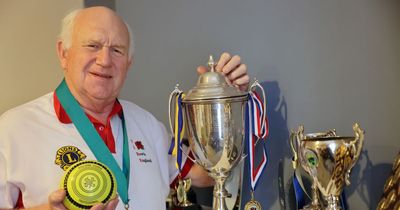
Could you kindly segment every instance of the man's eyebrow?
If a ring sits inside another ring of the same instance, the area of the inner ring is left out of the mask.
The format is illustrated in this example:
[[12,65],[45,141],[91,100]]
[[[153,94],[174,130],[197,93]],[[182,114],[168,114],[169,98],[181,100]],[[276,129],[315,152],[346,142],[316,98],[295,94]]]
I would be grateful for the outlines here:
[[109,47],[113,47],[126,49],[127,47],[128,46],[117,44],[116,45],[112,45]]
[[100,44],[100,42],[96,40],[85,40],[81,42],[81,43],[85,45],[86,44]]

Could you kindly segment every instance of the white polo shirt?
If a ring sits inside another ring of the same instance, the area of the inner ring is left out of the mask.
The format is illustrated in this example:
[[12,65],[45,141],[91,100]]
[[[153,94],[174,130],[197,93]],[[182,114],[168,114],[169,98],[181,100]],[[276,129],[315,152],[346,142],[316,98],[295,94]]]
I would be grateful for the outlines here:
[[[31,207],[43,204],[48,202],[48,195],[59,188],[59,183],[68,165],[80,160],[95,160],[95,157],[82,138],[73,124],[64,124],[59,122],[54,109],[53,93],[49,93],[35,100],[5,112],[0,118],[0,208],[14,208],[21,191],[24,207]],[[169,185],[174,180],[178,173],[175,167],[175,160],[168,155],[169,137],[164,126],[147,111],[130,102],[120,100],[124,113],[129,141],[130,163],[129,195],[130,201],[130,209],[165,210],[165,200],[169,192]],[[114,156],[120,165],[122,161],[122,145],[123,139],[121,119],[116,115],[110,120],[116,147],[116,152]],[[117,209],[124,209],[123,203],[120,199]]]

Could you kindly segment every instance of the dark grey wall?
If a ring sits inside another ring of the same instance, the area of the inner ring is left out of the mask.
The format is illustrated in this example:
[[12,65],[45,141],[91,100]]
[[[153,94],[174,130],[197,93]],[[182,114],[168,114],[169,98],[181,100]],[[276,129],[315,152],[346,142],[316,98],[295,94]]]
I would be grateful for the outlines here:
[[84,0],[84,7],[100,6],[104,6],[109,8],[115,10],[115,0]]
[[[263,209],[279,209],[278,190],[278,172],[280,159],[284,165],[284,183],[286,192],[290,188],[289,177],[291,173],[288,140],[289,129],[295,129],[300,124],[304,124],[307,133],[336,128],[340,135],[352,135],[351,125],[357,121],[366,131],[365,147],[361,157],[354,169],[351,177],[352,183],[346,190],[350,209],[375,209],[392,161],[399,149],[400,108],[400,98],[397,92],[400,88],[400,2],[395,0],[379,1],[346,0],[327,1],[305,0],[216,0],[189,1],[181,0],[157,1],[136,0],[116,2],[116,9],[128,22],[133,28],[136,44],[135,62],[121,96],[127,98],[146,108],[167,124],[167,100],[176,83],[180,83],[182,89],[187,90],[194,86],[197,78],[195,70],[197,65],[205,64],[210,53],[217,55],[224,51],[240,54],[247,65],[251,76],[256,77],[262,82],[268,94],[268,111],[271,129],[267,144],[269,155],[269,163],[255,194],[257,200],[262,201]],[[244,193],[244,201],[248,200],[248,180],[245,176]]]

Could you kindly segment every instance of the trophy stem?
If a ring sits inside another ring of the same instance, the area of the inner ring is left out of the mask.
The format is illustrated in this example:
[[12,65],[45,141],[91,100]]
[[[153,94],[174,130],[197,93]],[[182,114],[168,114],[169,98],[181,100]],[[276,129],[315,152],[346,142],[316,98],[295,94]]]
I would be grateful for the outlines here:
[[326,209],[329,210],[342,210],[341,206],[339,204],[339,199],[338,197],[333,195],[330,195],[326,197],[327,202],[328,204]]
[[315,207],[317,209],[322,209],[320,204],[319,193],[316,182],[316,180],[314,180],[312,186],[312,201],[311,205]]
[[318,188],[317,187],[315,178],[313,178],[313,182],[311,187],[312,189],[312,199],[311,203],[305,206],[302,210],[321,210],[323,209],[320,203],[319,194]]
[[216,182],[214,187],[213,196],[214,197],[213,202],[213,210],[228,210],[226,203],[225,198],[231,196],[228,192],[225,187],[225,181],[229,174],[229,172],[221,172],[217,173],[211,172],[210,175],[215,181]]

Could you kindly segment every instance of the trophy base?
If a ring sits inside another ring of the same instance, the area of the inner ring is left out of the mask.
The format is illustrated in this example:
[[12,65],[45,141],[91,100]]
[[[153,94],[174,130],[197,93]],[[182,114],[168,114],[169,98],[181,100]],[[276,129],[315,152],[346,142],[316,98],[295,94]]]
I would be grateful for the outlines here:
[[310,204],[305,206],[301,209],[299,210],[323,210],[324,208],[323,209],[321,205],[312,204]]
[[194,205],[184,207],[180,207],[176,206],[169,210],[204,210],[201,205],[196,204],[192,204]]

